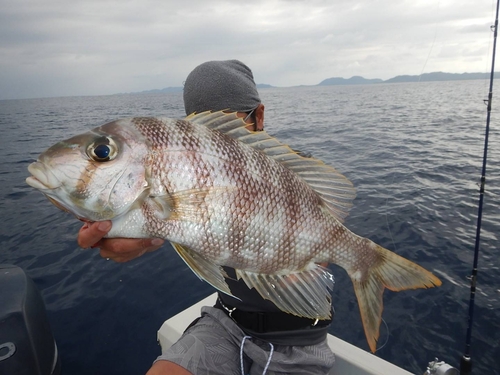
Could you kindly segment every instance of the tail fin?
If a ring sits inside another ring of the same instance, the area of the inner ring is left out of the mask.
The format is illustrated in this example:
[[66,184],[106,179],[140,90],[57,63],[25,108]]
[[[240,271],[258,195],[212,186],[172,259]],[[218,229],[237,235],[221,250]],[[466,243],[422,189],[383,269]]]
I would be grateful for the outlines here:
[[373,247],[369,250],[373,250],[375,246],[376,260],[374,263],[361,278],[359,273],[350,274],[353,283],[359,306],[366,337],[371,351],[375,353],[376,347],[376,343],[379,337],[379,330],[383,306],[383,301],[382,297],[384,288],[394,291],[399,291],[408,289],[429,288],[441,285],[441,281],[431,273],[418,265],[370,241],[367,241],[368,246]]

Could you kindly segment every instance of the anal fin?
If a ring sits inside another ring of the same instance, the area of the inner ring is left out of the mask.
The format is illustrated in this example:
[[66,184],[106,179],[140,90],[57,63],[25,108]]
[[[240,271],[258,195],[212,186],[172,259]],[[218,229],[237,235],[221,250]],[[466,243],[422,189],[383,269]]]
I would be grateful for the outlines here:
[[333,288],[334,283],[333,276],[327,269],[315,264],[312,267],[302,271],[281,275],[273,275],[263,274],[242,270],[236,270],[237,277],[243,279],[249,288],[255,288],[263,298],[271,301],[281,310],[296,316],[307,317],[313,319],[327,319],[331,318],[331,297],[330,292]]

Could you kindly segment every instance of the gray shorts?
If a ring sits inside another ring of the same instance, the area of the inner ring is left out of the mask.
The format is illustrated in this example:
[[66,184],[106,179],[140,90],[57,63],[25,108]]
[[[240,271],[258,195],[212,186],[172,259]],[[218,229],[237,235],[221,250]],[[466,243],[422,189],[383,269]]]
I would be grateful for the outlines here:
[[326,341],[316,345],[304,346],[295,346],[273,345],[269,343],[246,335],[231,318],[222,311],[213,307],[202,307],[202,316],[198,322],[188,329],[176,343],[161,354],[156,360],[168,360],[181,366],[195,375],[215,374],[228,375],[242,375],[241,365],[241,358],[243,358],[244,375],[262,375],[266,368],[266,374],[299,374],[316,375],[327,374],[334,364],[335,358]]

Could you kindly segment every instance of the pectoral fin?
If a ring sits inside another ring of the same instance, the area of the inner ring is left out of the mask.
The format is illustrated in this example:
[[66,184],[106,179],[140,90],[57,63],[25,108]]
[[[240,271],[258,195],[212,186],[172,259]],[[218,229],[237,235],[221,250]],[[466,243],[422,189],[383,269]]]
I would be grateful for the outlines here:
[[163,220],[169,219],[171,216],[173,211],[173,207],[174,203],[171,196],[167,194],[168,195],[154,196],[149,197],[150,201],[154,204],[155,209],[154,214],[158,219]]
[[297,316],[306,317],[314,319],[327,319],[331,317],[331,297],[330,292],[333,288],[334,281],[333,276],[327,269],[315,264],[311,268],[300,272],[283,275],[272,275],[262,274],[241,270],[236,270],[237,277],[243,279],[249,288],[255,288],[263,298],[267,299],[274,303],[280,310]]
[[220,291],[233,297],[234,297],[224,279],[227,275],[225,271],[221,267],[210,262],[189,248],[172,242],[173,247],[193,272],[201,279],[207,282]]
[[203,219],[201,215],[202,210],[200,208],[207,200],[222,199],[216,195],[222,195],[227,194],[237,189],[232,186],[220,186],[201,189],[192,189],[180,191],[172,194],[167,194],[155,196],[149,196],[150,201],[154,204],[156,217],[162,220],[177,220],[195,222],[201,222]]

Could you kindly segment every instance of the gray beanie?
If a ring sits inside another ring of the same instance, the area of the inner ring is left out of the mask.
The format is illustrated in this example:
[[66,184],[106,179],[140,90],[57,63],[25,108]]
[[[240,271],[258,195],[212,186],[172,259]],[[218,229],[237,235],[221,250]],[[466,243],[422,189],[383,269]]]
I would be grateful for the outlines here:
[[185,110],[187,115],[195,112],[227,110],[242,112],[247,112],[253,110],[261,103],[252,72],[248,66],[237,60],[229,60],[225,61],[212,61],[206,62],[196,67],[187,77],[184,86],[183,94]]

